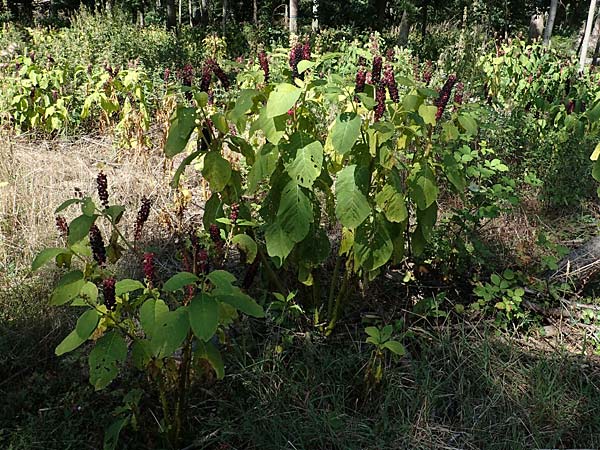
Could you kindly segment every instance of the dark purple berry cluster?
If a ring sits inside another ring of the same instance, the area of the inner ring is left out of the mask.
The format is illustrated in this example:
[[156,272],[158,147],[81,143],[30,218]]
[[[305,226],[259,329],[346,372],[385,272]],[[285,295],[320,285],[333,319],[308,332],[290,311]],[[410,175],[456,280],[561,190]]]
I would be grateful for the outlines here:
[[230,219],[233,224],[234,224],[237,222],[239,214],[239,204],[237,203],[235,203],[231,205],[230,215]]
[[104,208],[108,208],[109,204],[109,198],[108,189],[107,176],[102,171],[97,174],[97,190],[100,201]]
[[203,92],[208,92],[210,87],[210,84],[212,76],[212,69],[208,63],[205,63],[203,67],[201,80],[200,87],[200,91]]
[[154,257],[155,257],[154,253],[146,252],[143,256],[143,270],[145,278],[149,286],[151,286],[153,282],[155,273],[154,268]]
[[311,48],[309,39],[307,38],[305,41],[305,42],[302,49],[302,58],[305,60],[310,60],[311,58]]
[[220,66],[217,61],[211,59],[209,61],[213,72],[222,85],[225,90],[228,90],[230,86],[230,82],[228,77]]
[[298,43],[291,49],[289,57],[289,62],[290,68],[292,72],[292,79],[297,78],[304,79],[298,72],[298,63],[302,60],[303,56],[303,44]]
[[375,101],[376,99],[375,114],[375,122],[379,121],[383,116],[385,111],[386,87],[384,83],[378,83],[376,90],[376,96]]
[[148,219],[150,212],[150,208],[152,203],[151,200],[144,196],[142,199],[142,203],[137,215],[134,232],[134,239],[136,242],[140,240],[142,232],[144,225]]
[[179,75],[180,80],[181,78],[182,85],[190,87],[192,86],[195,75],[195,72],[193,67],[191,64],[187,64],[180,70]]
[[61,237],[65,238],[68,236],[69,228],[66,219],[62,216],[56,216],[56,227]]
[[390,97],[395,103],[399,103],[399,94],[398,89],[394,75],[392,66],[387,63],[384,73],[383,82],[387,87]]
[[364,92],[364,90],[366,82],[367,73],[363,68],[359,68],[356,75],[355,86],[355,93],[360,93]]
[[457,82],[454,97],[454,103],[458,105],[462,105],[464,97],[464,84],[461,82]]
[[264,75],[264,79],[265,83],[269,82],[270,75],[269,62],[268,57],[265,51],[261,50],[258,55],[259,61],[260,66],[263,71]]
[[209,269],[209,259],[207,250],[203,248],[201,248],[197,253],[197,272],[202,273],[208,273]]
[[101,233],[98,227],[95,224],[90,227],[89,234],[90,246],[92,250],[92,254],[94,259],[100,266],[104,266],[106,262],[106,251]]
[[374,57],[373,61],[372,70],[371,80],[374,85],[379,83],[381,79],[381,75],[383,62],[382,57],[378,55]]
[[425,65],[425,67],[423,71],[422,80],[428,86],[430,82],[432,77],[433,70],[433,66],[432,61],[428,60]]
[[103,288],[104,304],[109,311],[114,311],[116,304],[116,297],[115,288],[116,280],[113,278],[108,278],[103,281]]
[[436,121],[441,118],[448,102],[453,88],[457,80],[456,75],[450,75],[442,88],[439,93],[438,99],[434,102],[438,109],[436,113]]

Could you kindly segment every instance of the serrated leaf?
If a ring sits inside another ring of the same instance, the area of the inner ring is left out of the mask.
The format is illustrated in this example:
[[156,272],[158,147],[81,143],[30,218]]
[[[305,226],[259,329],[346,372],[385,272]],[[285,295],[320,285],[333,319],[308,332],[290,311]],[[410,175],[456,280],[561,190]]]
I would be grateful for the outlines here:
[[163,286],[163,290],[167,292],[173,292],[186,286],[195,284],[199,279],[195,274],[188,272],[179,272],[167,280]]
[[336,207],[335,208],[336,215],[344,227],[353,229],[360,225],[370,214],[371,208],[364,194],[360,191],[359,186],[355,178],[356,174],[356,165],[350,165],[341,170],[338,174],[335,184]]
[[116,376],[118,372],[117,365],[125,360],[127,353],[127,345],[125,339],[116,331],[110,331],[100,338],[91,352],[88,359],[90,374],[90,383],[98,390],[105,388]]
[[206,342],[210,340],[217,330],[219,319],[219,308],[218,303],[212,295],[205,293],[200,293],[193,298],[188,308],[189,321],[192,330],[196,336]]
[[273,118],[287,113],[295,104],[301,94],[302,90],[288,83],[281,83],[283,84],[278,84],[269,96],[266,107],[266,114],[267,118]]
[[353,147],[360,134],[362,118],[355,113],[346,112],[337,116],[327,138],[326,145],[327,149],[331,148],[340,154],[347,154]]
[[55,355],[60,356],[77,348],[89,338],[96,328],[98,324],[100,316],[96,310],[86,310],[79,318],[77,322],[76,327],[55,349]]

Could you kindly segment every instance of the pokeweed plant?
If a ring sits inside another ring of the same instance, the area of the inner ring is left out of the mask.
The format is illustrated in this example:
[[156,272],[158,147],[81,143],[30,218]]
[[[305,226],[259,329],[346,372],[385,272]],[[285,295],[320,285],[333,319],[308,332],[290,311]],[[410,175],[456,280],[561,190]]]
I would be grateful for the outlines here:
[[[320,65],[337,56],[325,55],[308,59],[294,47],[289,55],[290,69],[283,69],[289,82],[273,83],[261,79],[254,87],[240,90],[237,99],[221,104],[210,103],[207,92],[194,92],[194,104],[180,105],[173,116],[165,147],[165,155],[172,157],[185,151],[192,135],[198,136],[197,145],[190,150],[175,173],[173,182],[176,186],[185,167],[193,162],[200,167],[212,193],[205,207],[205,227],[224,216],[227,205],[238,203],[247,214],[251,213],[250,203],[261,204],[258,213],[247,219],[257,225],[248,236],[256,247],[262,265],[280,293],[286,293],[271,267],[293,271],[301,283],[311,286],[318,324],[324,322],[326,333],[332,331],[342,311],[344,301],[356,280],[372,281],[387,263],[398,263],[408,254],[421,254],[431,237],[437,218],[437,198],[445,178],[461,193],[465,188],[464,172],[453,156],[455,149],[472,140],[479,130],[473,116],[458,105],[447,107],[456,78],[451,76],[440,94],[406,78],[395,79],[392,66],[380,56],[373,58],[371,72],[348,80],[334,73],[321,78]],[[336,260],[333,275],[325,292],[321,288],[321,271],[333,252]],[[245,168],[226,159],[225,149],[242,154]],[[265,75],[270,73],[265,56],[260,64]],[[339,243],[334,253],[331,238]],[[247,233],[239,226],[235,233]],[[246,87],[249,78],[241,75]],[[401,99],[398,86],[402,87],[403,95]]]
[[376,385],[380,383],[384,374],[384,362],[386,353],[389,352],[397,356],[404,356],[406,352],[405,348],[399,340],[392,339],[393,329],[393,325],[387,325],[383,327],[370,326],[365,328],[365,332],[368,336],[365,342],[371,344],[373,347],[369,361],[365,379],[372,385]]
[[[137,215],[133,243],[126,239],[119,226],[126,209],[122,206],[109,204],[106,176],[101,173],[97,180],[99,205],[89,196],[80,196],[67,200],[55,212],[78,206],[82,212],[69,223],[60,215],[57,219],[57,225],[65,240],[65,247],[45,249],[38,254],[31,265],[34,271],[52,261],[65,270],[50,298],[50,304],[58,306],[67,305],[83,310],[73,331],[54,350],[58,356],[71,352],[90,340],[95,344],[89,354],[89,380],[96,390],[107,388],[117,377],[120,369],[129,361],[137,369],[144,372],[151,387],[158,394],[163,412],[161,425],[171,446],[180,444],[185,425],[188,393],[194,378],[212,368],[219,379],[224,377],[224,364],[218,348],[218,336],[224,337],[224,331],[240,313],[259,318],[265,316],[262,307],[235,285],[236,277],[225,270],[209,270],[206,250],[195,252],[191,259],[196,263],[187,265],[188,271],[177,272],[161,285],[154,272],[154,254],[143,254],[144,281],[116,278],[112,265],[129,251],[129,255],[142,258],[139,248],[141,234],[150,212],[150,200],[144,199]],[[120,430],[133,419],[134,402],[130,399],[114,424],[110,426],[105,437],[105,448],[115,448]],[[102,221],[110,231],[106,245],[101,230]]]

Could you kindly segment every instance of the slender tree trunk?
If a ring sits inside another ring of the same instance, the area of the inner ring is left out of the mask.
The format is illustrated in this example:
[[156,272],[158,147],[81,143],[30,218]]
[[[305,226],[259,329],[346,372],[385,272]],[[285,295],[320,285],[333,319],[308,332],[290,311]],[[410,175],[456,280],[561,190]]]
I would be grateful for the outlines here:
[[298,0],[290,0],[289,3],[289,32],[292,34],[297,34],[298,29],[297,25],[298,11]]
[[204,26],[208,25],[209,21],[209,13],[208,0],[201,0],[200,5],[201,22]]
[[189,0],[188,5],[189,24],[191,26],[193,26],[193,1],[191,0]]
[[256,25],[258,25],[258,0],[253,0],[253,23]]
[[581,51],[579,63],[579,70],[582,71],[584,69],[587,56],[587,52],[589,44],[590,37],[592,29],[596,7],[596,0],[590,0],[590,5],[588,13],[588,18],[586,24],[585,33],[583,38]]
[[167,28],[171,30],[175,28],[177,19],[176,14],[175,4],[175,0],[166,0],[167,18]]
[[557,10],[558,0],[551,0],[550,10],[549,12],[548,21],[545,28],[544,35],[543,44],[547,47],[550,43]]
[[228,8],[228,0],[223,0],[222,7],[222,31],[223,35],[225,35],[227,22]]
[[592,61],[592,65],[595,66],[596,66],[598,62],[598,58],[600,54],[600,37],[599,37],[596,42],[595,48]]
[[181,28],[182,22],[182,18],[183,0],[178,0],[178,24]]
[[319,1],[317,0],[313,0],[312,11],[312,17],[313,15],[312,22],[312,31],[314,32],[318,32],[319,28],[319,17],[318,13],[319,7]]
[[428,19],[428,12],[429,0],[423,0],[421,8],[422,8],[421,15],[421,36],[422,40],[424,40],[426,36],[427,23]]

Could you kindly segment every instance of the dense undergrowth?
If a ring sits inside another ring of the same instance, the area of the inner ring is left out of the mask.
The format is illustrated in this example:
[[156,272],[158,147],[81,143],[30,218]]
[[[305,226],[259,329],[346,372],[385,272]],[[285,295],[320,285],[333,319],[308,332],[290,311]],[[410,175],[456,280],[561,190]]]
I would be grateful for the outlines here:
[[[571,55],[521,40],[494,41],[477,32],[459,32],[454,46],[434,61],[419,59],[417,52],[388,45],[377,33],[335,43],[335,33],[239,46],[230,38],[188,30],[175,35],[157,27],[134,28],[123,15],[80,13],[67,29],[5,28],[0,36],[0,124],[8,142],[0,169],[0,243],[17,249],[26,239],[26,218],[56,222],[57,236],[41,235],[28,256],[2,251],[0,289],[2,371],[0,389],[8,399],[1,412],[0,442],[8,448],[494,448],[598,446],[598,368],[592,355],[599,343],[594,291],[567,277],[547,278],[567,251],[557,231],[544,226],[547,220],[595,207],[600,83],[593,67],[579,74]],[[84,184],[63,189],[53,205],[33,205],[43,216],[23,208],[14,146],[29,140],[63,139],[93,133],[111,136],[118,151],[90,158],[94,166],[68,178]],[[117,166],[137,167],[162,180],[134,194]],[[564,323],[551,315],[574,299],[584,304]],[[569,340],[569,331],[582,329],[585,340]],[[57,267],[33,274],[50,262]],[[32,269],[24,266],[36,254]],[[595,228],[594,213],[586,216]]]

